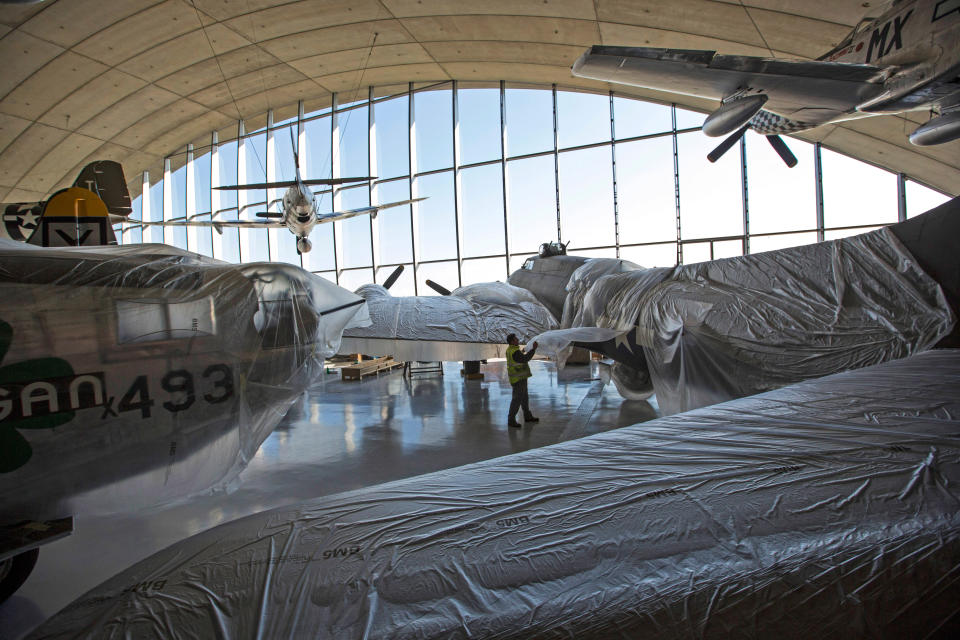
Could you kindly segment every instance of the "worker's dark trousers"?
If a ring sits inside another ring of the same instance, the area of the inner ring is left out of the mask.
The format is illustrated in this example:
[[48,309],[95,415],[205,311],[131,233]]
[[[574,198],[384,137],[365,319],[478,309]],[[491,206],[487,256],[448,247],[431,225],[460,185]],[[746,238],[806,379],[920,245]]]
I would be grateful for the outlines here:
[[527,385],[527,378],[524,378],[512,384],[512,397],[509,411],[508,422],[511,423],[515,422],[517,410],[522,407],[525,419],[532,416],[529,406],[528,390]]

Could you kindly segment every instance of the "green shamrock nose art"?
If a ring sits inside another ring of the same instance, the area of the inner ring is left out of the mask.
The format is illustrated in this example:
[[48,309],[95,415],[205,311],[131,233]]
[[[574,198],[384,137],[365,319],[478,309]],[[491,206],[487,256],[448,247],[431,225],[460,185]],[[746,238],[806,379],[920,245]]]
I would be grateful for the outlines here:
[[[74,418],[75,412],[71,410],[59,411],[61,404],[60,391],[54,381],[59,379],[68,378],[74,375],[71,365],[61,358],[37,358],[0,367],[0,473],[12,472],[26,464],[33,455],[33,451],[28,441],[19,433],[18,429],[49,429],[66,423]],[[0,319],[0,362],[1,364],[13,340],[13,328]]]

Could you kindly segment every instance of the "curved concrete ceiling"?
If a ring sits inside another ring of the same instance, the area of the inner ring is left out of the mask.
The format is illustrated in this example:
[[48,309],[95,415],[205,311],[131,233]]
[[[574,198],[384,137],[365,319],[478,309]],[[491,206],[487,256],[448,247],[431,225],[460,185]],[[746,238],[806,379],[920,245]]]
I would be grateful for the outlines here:
[[[563,87],[619,92],[708,112],[717,105],[709,101],[573,78],[568,68],[586,47],[595,44],[711,49],[726,53],[813,59],[839,41],[866,12],[878,13],[878,3],[840,0],[745,0],[741,2],[718,0],[372,0],[49,0],[36,4],[1,4],[0,14],[0,202],[37,200],[68,184],[85,163],[100,158],[121,161],[129,178],[146,169],[159,172],[163,156],[184,148],[187,143],[208,144],[210,131],[223,130],[222,137],[233,137],[238,117],[261,127],[267,110],[273,108],[279,118],[291,116],[299,99],[310,109],[329,101],[331,92],[352,94],[363,87],[444,80],[555,83]],[[960,194],[960,142],[928,148],[911,147],[905,136],[927,117],[923,112],[901,116],[885,116],[818,128],[800,137],[912,177],[951,194]]]

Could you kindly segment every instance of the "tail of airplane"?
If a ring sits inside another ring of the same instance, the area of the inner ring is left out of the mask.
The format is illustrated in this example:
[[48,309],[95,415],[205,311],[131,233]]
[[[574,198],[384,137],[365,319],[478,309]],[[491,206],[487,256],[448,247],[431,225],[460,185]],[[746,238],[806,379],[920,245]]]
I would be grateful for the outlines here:
[[73,186],[56,192],[47,201],[1,205],[3,210],[0,236],[39,246],[90,246],[116,244],[110,215],[127,216],[132,212],[131,201],[121,165],[117,162],[102,160],[88,164],[79,174]]

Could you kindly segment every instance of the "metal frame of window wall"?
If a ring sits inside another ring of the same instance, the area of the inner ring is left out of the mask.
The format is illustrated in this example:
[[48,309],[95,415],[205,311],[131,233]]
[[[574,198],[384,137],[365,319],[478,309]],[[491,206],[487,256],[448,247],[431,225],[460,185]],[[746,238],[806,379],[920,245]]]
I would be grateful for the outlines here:
[[[323,200],[338,208],[347,189],[366,189],[370,204],[379,202],[381,185],[405,180],[412,198],[418,197],[418,178],[452,172],[456,248],[454,257],[432,260],[421,259],[419,243],[419,204],[410,205],[410,250],[414,292],[420,294],[417,275],[421,265],[456,262],[458,286],[463,284],[463,266],[466,261],[499,258],[506,260],[506,273],[510,272],[511,258],[525,258],[533,253],[513,253],[510,235],[510,210],[508,194],[508,174],[512,162],[537,157],[553,156],[556,216],[556,229],[548,232],[562,242],[560,174],[560,154],[605,146],[610,148],[613,203],[614,244],[576,248],[580,251],[611,251],[618,257],[623,248],[676,245],[677,263],[683,263],[683,245],[709,243],[711,260],[716,242],[741,241],[743,254],[749,254],[751,238],[815,232],[818,242],[823,240],[827,231],[844,231],[875,227],[882,223],[843,227],[825,227],[821,144],[812,145],[817,228],[750,234],[746,137],[739,144],[743,213],[743,234],[729,236],[684,238],[681,232],[682,201],[677,136],[699,130],[695,127],[677,129],[677,105],[671,105],[671,130],[627,138],[617,139],[614,97],[627,98],[609,91],[610,139],[573,147],[560,147],[558,132],[558,85],[541,86],[551,94],[553,123],[553,148],[524,155],[508,156],[507,121],[507,82],[499,81],[500,158],[461,165],[459,88],[457,80],[416,86],[411,82],[405,90],[376,97],[374,87],[369,87],[366,98],[341,105],[339,94],[332,94],[330,106],[305,115],[303,101],[298,104],[297,117],[275,124],[273,110],[267,112],[266,127],[247,133],[244,121],[238,121],[236,138],[220,142],[217,132],[212,133],[210,145],[196,150],[192,144],[184,150],[166,157],[163,163],[162,220],[189,219],[253,219],[253,212],[264,207],[277,211],[283,190],[268,190],[265,200],[248,200],[248,192],[236,192],[237,207],[221,207],[221,193],[213,188],[236,178],[235,185],[247,181],[247,157],[256,151],[251,145],[252,137],[266,134],[263,168],[267,180],[276,180],[275,134],[295,125],[299,147],[307,147],[306,123],[329,116],[331,176],[341,176],[340,126],[343,115],[367,107],[368,175],[376,175],[377,163],[376,104],[407,95],[408,174],[335,189],[319,189],[315,192],[334,195]],[[672,138],[676,239],[644,243],[621,243],[618,192],[617,145],[648,139],[667,137]],[[504,253],[465,257],[463,249],[463,211],[461,171],[494,164],[500,167],[502,185]],[[417,172],[415,100],[419,93],[438,90],[450,91],[452,120],[453,166]],[[393,269],[400,263],[380,263],[381,243],[378,219],[370,218],[370,253],[367,265],[345,265],[342,221],[333,223],[332,242],[334,249],[333,269],[315,271],[339,283],[344,272],[370,270],[376,283],[378,269]],[[210,152],[209,168],[210,211],[196,212],[197,179],[196,158]],[[186,234],[185,249],[196,250],[202,233],[210,233],[209,245],[215,258],[225,255],[224,237],[206,229],[190,229]],[[236,174],[221,177],[219,148],[234,141],[238,141]],[[173,166],[182,160],[185,168],[185,210],[177,210],[173,188]],[[148,220],[158,218],[151,208],[151,188],[149,171],[142,175],[141,215]],[[239,230],[236,249],[241,261],[249,259],[251,248],[251,234],[264,232]],[[268,259],[280,259],[280,229],[268,230]],[[906,219],[906,175],[898,174],[898,218]],[[174,234],[169,230],[144,229],[142,238],[172,242]],[[313,176],[301,157],[301,172],[306,176]],[[128,223],[120,228],[120,238],[132,231]],[[524,83],[523,88],[542,88]]]

